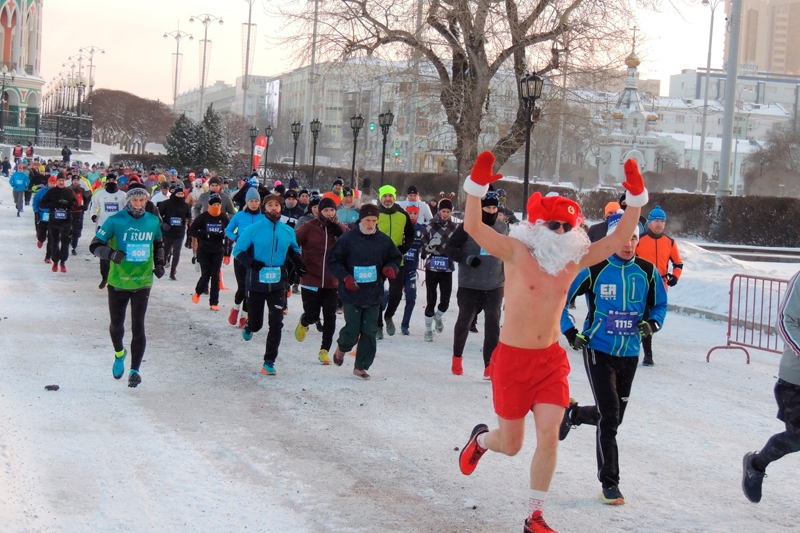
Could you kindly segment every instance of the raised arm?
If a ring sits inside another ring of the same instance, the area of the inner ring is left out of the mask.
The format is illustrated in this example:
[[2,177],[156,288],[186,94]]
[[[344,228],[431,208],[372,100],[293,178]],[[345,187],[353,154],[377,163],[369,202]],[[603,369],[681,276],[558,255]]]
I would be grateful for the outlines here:
[[513,249],[510,238],[495,231],[488,226],[482,223],[482,214],[481,199],[488,192],[489,184],[502,178],[501,174],[492,174],[495,159],[492,152],[482,152],[478,157],[470,175],[465,181],[464,188],[468,195],[464,215],[464,229],[487,253],[504,261],[510,261],[513,257]]

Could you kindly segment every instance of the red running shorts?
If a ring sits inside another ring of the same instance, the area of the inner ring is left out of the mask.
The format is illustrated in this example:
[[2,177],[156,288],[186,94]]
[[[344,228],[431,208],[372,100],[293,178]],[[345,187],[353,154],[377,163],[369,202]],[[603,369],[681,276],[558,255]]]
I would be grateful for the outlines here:
[[567,408],[569,404],[569,391],[568,378],[570,367],[566,352],[557,342],[546,349],[524,349],[499,343],[491,358],[491,379],[495,412],[501,417],[508,420],[523,419],[536,403],[544,403],[557,405]]

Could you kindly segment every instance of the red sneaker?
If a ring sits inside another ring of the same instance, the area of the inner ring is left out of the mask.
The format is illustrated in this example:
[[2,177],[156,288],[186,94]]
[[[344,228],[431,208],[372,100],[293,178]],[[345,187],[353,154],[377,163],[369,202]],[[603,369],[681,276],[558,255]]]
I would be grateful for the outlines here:
[[477,437],[482,434],[489,432],[488,427],[484,424],[478,424],[473,430],[468,442],[461,450],[459,458],[459,464],[461,472],[465,475],[470,475],[475,469],[481,457],[487,450],[480,447],[477,442]]
[[67,270],[64,264],[62,263],[60,267],[60,272],[62,273],[66,273],[67,271]]
[[245,314],[239,318],[239,329],[243,329],[246,323],[247,319],[247,315]]
[[485,380],[491,380],[491,376],[490,367],[486,367],[484,371],[483,378]]
[[542,511],[535,511],[532,517],[526,520],[524,524],[524,533],[558,533],[548,525],[543,518],[543,514]]
[[196,304],[199,303],[200,299],[200,295],[196,293],[194,293],[192,297],[192,302]]
[[235,307],[231,309],[228,319],[229,324],[233,326],[236,326],[238,319],[239,310]]
[[37,246],[40,250],[43,246],[44,242],[42,241],[37,241]]
[[51,259],[49,258],[45,258],[44,261],[46,264],[50,264],[51,263]]
[[463,373],[462,361],[462,357],[452,356],[452,365],[451,370],[454,375],[462,375]]
[[57,261],[53,263],[52,268],[51,267],[52,272],[57,272],[58,270],[58,263]]

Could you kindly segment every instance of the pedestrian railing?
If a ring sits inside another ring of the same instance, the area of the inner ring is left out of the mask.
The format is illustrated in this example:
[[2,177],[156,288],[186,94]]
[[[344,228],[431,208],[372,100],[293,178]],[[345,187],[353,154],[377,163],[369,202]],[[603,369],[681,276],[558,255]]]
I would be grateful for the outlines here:
[[779,309],[787,291],[788,281],[781,279],[735,274],[730,281],[727,344],[710,348],[706,358],[708,363],[712,351],[724,349],[736,349],[744,351],[749,365],[751,357],[747,348],[782,354],[782,340],[776,326],[779,315]]

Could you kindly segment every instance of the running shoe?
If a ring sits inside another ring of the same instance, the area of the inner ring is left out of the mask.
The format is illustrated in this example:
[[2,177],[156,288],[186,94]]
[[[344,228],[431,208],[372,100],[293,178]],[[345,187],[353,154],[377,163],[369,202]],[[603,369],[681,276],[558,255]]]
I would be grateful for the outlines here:
[[60,272],[62,273],[66,273],[67,271],[65,264],[62,263],[60,267]]
[[239,329],[244,329],[247,319],[247,315],[246,313],[242,313],[242,316],[240,316],[239,321],[239,326],[238,324]]
[[478,445],[477,440],[478,436],[489,431],[487,425],[483,424],[479,424],[475,426],[467,443],[461,450],[459,458],[459,464],[461,472],[465,475],[469,475],[474,472],[481,457],[487,450]]
[[321,333],[323,332],[324,328],[322,323],[321,320],[318,320],[315,324],[316,330]]
[[196,304],[199,303],[200,299],[200,295],[196,293],[195,292],[192,296],[192,302]]
[[469,331],[473,333],[479,333],[476,322],[475,324],[474,322],[471,326]]
[[336,366],[342,366],[342,365],[344,361],[344,352],[340,349],[339,349],[337,345],[337,348],[334,354],[334,356],[333,361]]
[[747,452],[743,458],[743,466],[742,489],[747,499],[751,502],[756,503],[760,502],[762,495],[762,488],[763,480],[766,476],[765,472],[760,472],[754,468],[752,462],[758,452]]
[[57,272],[58,270],[58,261],[55,261],[52,266],[51,270],[53,271],[51,272]]
[[220,310],[220,309],[219,305],[210,305],[210,310],[217,312]]
[[376,334],[376,340],[381,340],[384,338],[383,335],[383,328],[381,327],[379,327]]
[[99,289],[103,289],[106,287],[107,283],[107,279],[105,278],[103,278],[98,286]]
[[531,518],[525,520],[524,527],[524,533],[558,533],[550,527],[545,521],[543,517],[543,512],[540,510],[536,510]]
[[604,504],[618,506],[624,504],[624,498],[619,489],[616,485],[615,486],[603,487],[601,495],[601,500]]
[[123,376],[125,367],[124,362],[127,355],[127,350],[125,348],[120,354],[115,354],[115,358],[112,369],[112,374],[115,379],[119,379]]
[[463,375],[462,357],[453,356],[452,361],[451,370],[454,375]]
[[330,365],[330,360],[328,356],[328,350],[322,349],[321,349],[319,353],[318,358],[321,364],[324,365]]
[[177,279],[174,273],[171,273],[169,277],[170,280],[172,281],[176,281]]
[[51,263],[51,259],[48,257],[47,256],[44,260],[44,261],[46,264],[50,264]]
[[427,342],[433,342],[433,330],[429,329],[426,329],[424,333],[424,340]]
[[231,309],[228,319],[229,324],[233,326],[236,326],[238,319],[239,310],[235,307]]
[[645,355],[643,358],[642,365],[645,366],[654,366],[654,363],[652,355]]
[[302,319],[303,315],[302,314],[295,329],[295,337],[298,342],[302,342],[304,341],[309,330],[309,327],[302,324]]
[[76,248],[72,248],[71,252],[73,256],[76,256],[77,255],[77,251]]
[[385,317],[386,332],[389,336],[393,336],[396,332],[396,328],[394,323],[392,317]]
[[484,380],[491,380],[491,376],[490,367],[486,367],[484,370],[483,377]]
[[245,341],[249,341],[251,340],[253,335],[252,331],[249,330],[247,326],[245,326],[242,330],[242,336]]
[[442,333],[444,328],[442,318],[443,314],[439,311],[437,311],[434,316],[433,318],[434,318],[435,329],[437,333]]
[[43,246],[44,242],[42,241],[37,241],[37,246],[40,250]]
[[370,376],[365,369],[354,369],[353,374],[361,379],[366,381],[370,379]]
[[410,332],[409,327],[403,326],[401,326],[401,332],[403,336],[409,336],[410,334]]
[[138,371],[131,369],[129,374],[128,387],[132,388],[136,388],[142,381],[142,380]]
[[277,374],[273,365],[275,363],[271,363],[265,362],[263,366],[262,365],[261,373],[266,375],[273,376]]
[[578,425],[573,423],[572,418],[572,414],[576,411],[574,410],[578,407],[578,403],[574,399],[570,398],[569,403],[569,407],[565,411],[560,427],[559,432],[559,440],[562,441],[566,438],[570,431],[572,427]]

